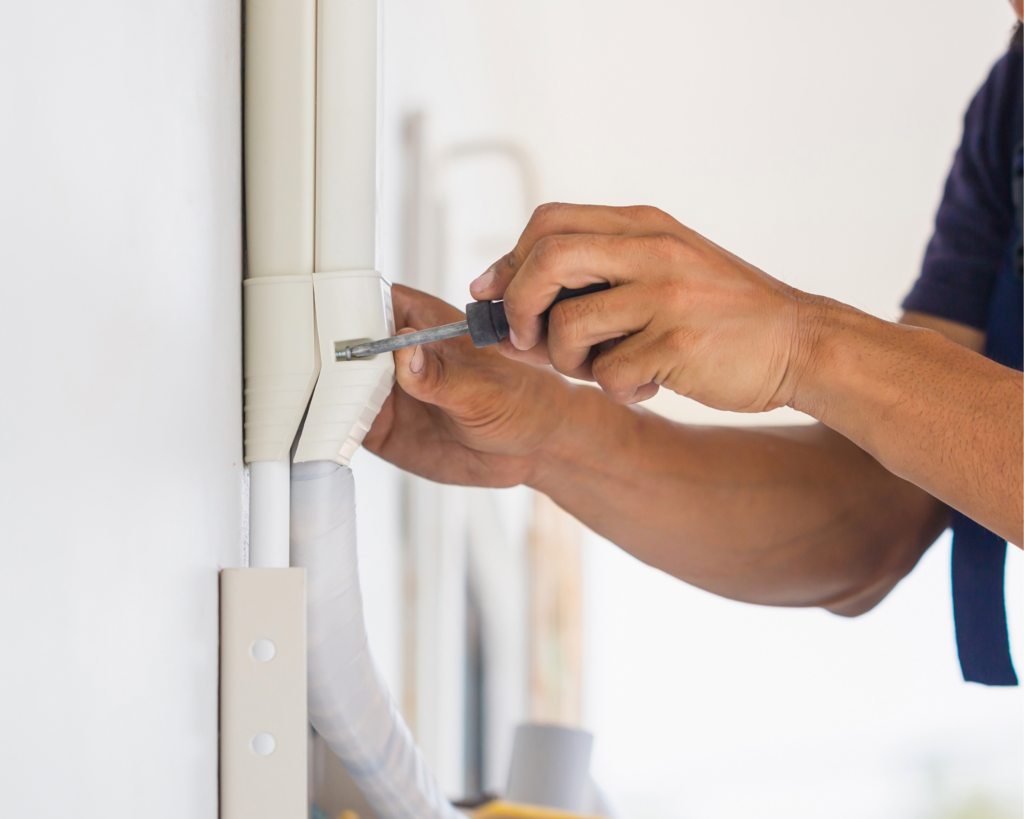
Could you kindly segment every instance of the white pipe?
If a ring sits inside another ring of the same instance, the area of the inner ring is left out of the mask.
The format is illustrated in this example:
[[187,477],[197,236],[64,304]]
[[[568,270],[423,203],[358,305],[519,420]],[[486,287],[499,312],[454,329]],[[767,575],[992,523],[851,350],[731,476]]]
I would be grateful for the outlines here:
[[289,503],[290,465],[288,461],[255,461],[250,464],[249,568],[289,568]]
[[354,481],[350,469],[332,462],[318,461],[293,465],[291,480],[291,564],[307,569],[308,700],[311,722],[342,762],[380,819],[452,819],[461,815],[445,800],[393,701],[370,653],[364,622],[357,561]]

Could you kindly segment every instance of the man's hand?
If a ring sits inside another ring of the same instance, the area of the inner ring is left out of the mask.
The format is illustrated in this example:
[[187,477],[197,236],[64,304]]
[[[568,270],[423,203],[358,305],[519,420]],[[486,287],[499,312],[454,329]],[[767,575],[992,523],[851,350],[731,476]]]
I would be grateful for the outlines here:
[[[534,471],[534,455],[563,419],[567,385],[557,375],[527,364],[507,360],[492,350],[477,350],[465,337],[395,352],[397,383],[364,441],[366,448],[408,471],[439,482],[466,485],[505,487],[529,481]],[[392,290],[397,327],[423,329],[464,319],[463,314],[444,302],[420,292],[396,285]]]
[[[742,600],[779,605],[822,605],[851,614],[870,608],[910,567],[943,526],[936,516],[942,506],[916,488],[897,479],[845,438],[821,426],[773,430],[689,428],[609,400],[600,390],[570,384],[550,370],[507,359],[492,349],[476,350],[466,337],[395,352],[397,383],[366,438],[367,448],[402,468],[438,482],[495,487],[525,483],[545,493],[595,531],[646,562],[705,589]],[[398,326],[419,329],[459,320],[457,310],[425,294],[397,286],[392,290]]]
[[[714,408],[745,412],[769,410],[791,402],[813,343],[821,300],[788,287],[689,229],[661,211],[647,207],[621,208],[551,204],[538,207],[513,251],[496,263],[470,287],[475,299],[503,299],[513,336],[500,347],[508,357],[553,365],[556,370],[570,376],[596,381],[618,403],[632,403],[651,397],[661,385]],[[599,282],[611,283],[610,290],[561,302],[552,309],[546,334],[541,317],[561,287],[575,288]]]
[[[546,204],[534,214],[515,248],[470,286],[476,299],[503,299],[512,333],[500,349],[508,357],[551,363],[561,373],[595,380],[617,403],[633,403],[654,395],[660,384],[713,408],[755,413],[787,405],[812,416],[857,445],[893,473],[1018,545],[1024,522],[1021,407],[1022,375],[965,349],[934,332],[892,324],[826,298],[804,294],[767,275],[655,209]],[[551,308],[545,335],[542,317],[561,288],[577,288],[600,282],[612,284],[609,290],[562,301]]]

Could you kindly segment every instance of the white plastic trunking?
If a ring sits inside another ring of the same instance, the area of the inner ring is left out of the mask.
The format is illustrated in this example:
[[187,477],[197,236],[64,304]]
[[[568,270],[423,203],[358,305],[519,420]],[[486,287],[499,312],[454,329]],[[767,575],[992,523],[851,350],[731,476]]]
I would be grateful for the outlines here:
[[376,272],[378,7],[372,0],[245,0],[245,154],[247,273],[244,289],[244,396],[245,459],[250,469],[249,568],[226,570],[221,574],[221,816],[225,819],[298,819],[309,815],[306,602],[305,569],[289,568],[289,504],[291,451],[296,462],[320,460],[348,464],[393,385],[394,362],[390,355],[365,361],[334,363],[335,342],[394,334],[389,284]]

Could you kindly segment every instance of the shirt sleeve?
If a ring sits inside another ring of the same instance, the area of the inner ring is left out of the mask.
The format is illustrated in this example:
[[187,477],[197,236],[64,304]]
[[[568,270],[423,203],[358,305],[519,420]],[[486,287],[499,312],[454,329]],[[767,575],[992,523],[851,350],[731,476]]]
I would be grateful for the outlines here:
[[972,101],[965,116],[962,142],[956,153],[936,217],[934,233],[927,247],[920,276],[903,303],[903,309],[944,318],[984,330],[988,323],[989,305],[1000,266],[1004,261],[1012,230],[1014,214],[1011,176],[1014,97],[1020,90],[1016,75],[1021,72],[1020,53],[1012,48],[994,67],[985,83]]

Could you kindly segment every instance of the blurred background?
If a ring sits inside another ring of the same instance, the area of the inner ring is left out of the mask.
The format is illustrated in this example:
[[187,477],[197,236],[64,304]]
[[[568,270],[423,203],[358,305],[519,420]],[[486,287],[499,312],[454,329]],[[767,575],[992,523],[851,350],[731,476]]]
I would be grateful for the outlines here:
[[[783,281],[893,320],[919,266],[968,102],[1008,43],[1015,17],[1004,0],[867,0],[857,3],[660,0],[522,0],[511,4],[463,0],[387,0],[385,7],[381,269],[387,276],[464,305],[470,280],[513,245],[532,208],[544,201],[655,205]],[[948,535],[939,539],[912,574],[873,612],[851,621],[816,610],[776,610],[718,599],[642,565],[525,488],[497,491],[442,487],[403,475],[364,451],[352,463],[359,485],[361,567],[372,648],[445,792],[455,795],[504,788],[514,726],[525,718],[583,727],[595,733],[594,775],[617,815],[632,819],[758,817],[908,817],[956,819],[1024,816],[1024,700],[1019,689],[988,689],[962,682],[956,657],[950,596]],[[660,395],[649,409],[689,423],[803,424],[810,420],[784,409],[759,418],[714,412],[672,395]],[[1011,641],[1018,663],[1024,662],[1024,561],[1019,550],[1009,549],[1006,581]]]

